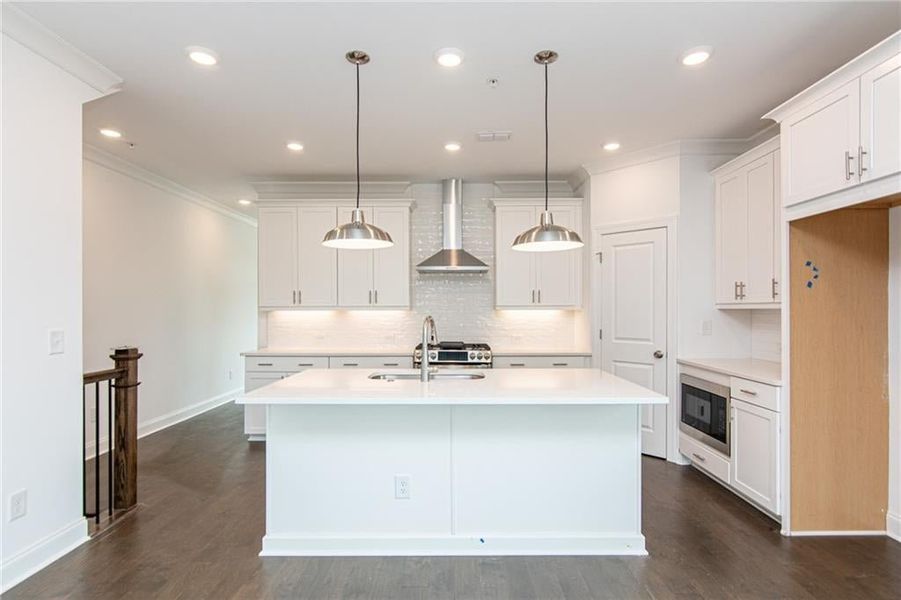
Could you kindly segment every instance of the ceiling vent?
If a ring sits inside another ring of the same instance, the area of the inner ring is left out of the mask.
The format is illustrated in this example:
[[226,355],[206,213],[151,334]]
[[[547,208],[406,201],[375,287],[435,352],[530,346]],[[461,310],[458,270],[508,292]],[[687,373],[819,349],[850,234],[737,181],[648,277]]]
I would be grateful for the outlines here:
[[480,142],[504,142],[510,140],[512,133],[511,131],[481,131],[476,133],[476,139]]

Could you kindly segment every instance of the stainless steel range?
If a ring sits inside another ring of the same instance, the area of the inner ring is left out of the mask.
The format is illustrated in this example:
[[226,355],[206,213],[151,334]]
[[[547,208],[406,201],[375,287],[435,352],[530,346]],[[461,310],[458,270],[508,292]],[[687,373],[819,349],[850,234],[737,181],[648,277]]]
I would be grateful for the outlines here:
[[[493,360],[490,345],[483,343],[470,343],[447,341],[436,343],[429,343],[428,348],[428,364],[435,366],[473,367],[484,368],[491,368]],[[422,360],[422,342],[416,346],[413,355],[414,368],[420,368]]]

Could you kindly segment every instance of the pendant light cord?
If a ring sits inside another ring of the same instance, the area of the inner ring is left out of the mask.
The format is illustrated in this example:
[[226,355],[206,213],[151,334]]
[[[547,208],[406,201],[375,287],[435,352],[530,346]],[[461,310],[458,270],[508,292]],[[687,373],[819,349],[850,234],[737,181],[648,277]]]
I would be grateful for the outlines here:
[[549,185],[548,181],[549,159],[549,137],[548,114],[548,64],[546,61],[544,65],[545,85],[544,110],[545,132],[545,212],[547,212],[549,208]]
[[356,65],[356,185],[356,208],[359,209],[360,205],[360,65],[358,62]]

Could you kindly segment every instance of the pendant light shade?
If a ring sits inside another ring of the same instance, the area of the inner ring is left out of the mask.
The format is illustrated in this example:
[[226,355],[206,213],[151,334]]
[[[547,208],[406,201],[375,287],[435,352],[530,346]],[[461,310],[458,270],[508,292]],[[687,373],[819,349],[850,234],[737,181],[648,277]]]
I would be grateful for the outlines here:
[[344,55],[346,59],[356,67],[356,204],[349,223],[342,224],[327,232],[321,244],[330,248],[358,250],[380,249],[393,246],[393,240],[387,232],[371,224],[365,222],[363,211],[360,207],[360,156],[359,152],[360,122],[360,90],[359,67],[370,62],[370,57],[364,51],[351,51]]
[[554,224],[553,216],[549,209],[549,180],[548,169],[549,141],[548,118],[548,65],[556,61],[559,56],[555,51],[545,50],[536,54],[534,58],[535,62],[544,66],[545,92],[544,114],[545,134],[545,210],[541,215],[539,224],[525,231],[517,236],[512,245],[512,250],[531,252],[545,252],[569,250],[580,248],[584,245],[579,235],[574,231],[563,226]]

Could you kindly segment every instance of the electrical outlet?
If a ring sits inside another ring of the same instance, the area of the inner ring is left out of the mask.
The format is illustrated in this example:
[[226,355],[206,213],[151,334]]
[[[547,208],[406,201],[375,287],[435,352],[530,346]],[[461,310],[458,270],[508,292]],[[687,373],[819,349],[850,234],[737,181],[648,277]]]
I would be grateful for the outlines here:
[[48,332],[49,336],[49,346],[48,351],[50,355],[63,354],[64,352],[64,332],[61,330],[51,330]]
[[712,335],[712,331],[713,327],[712,320],[702,320],[701,334],[704,336],[708,336]]
[[395,475],[395,499],[411,499],[411,479],[410,475]]
[[10,496],[9,505],[9,521],[13,521],[25,516],[27,512],[27,490],[20,490]]

